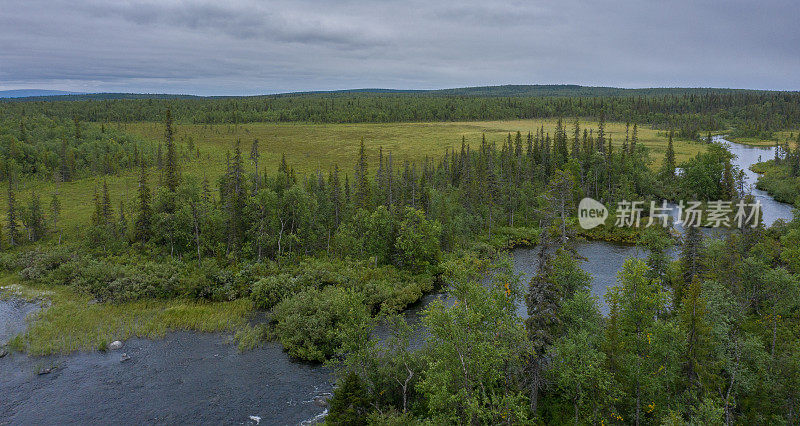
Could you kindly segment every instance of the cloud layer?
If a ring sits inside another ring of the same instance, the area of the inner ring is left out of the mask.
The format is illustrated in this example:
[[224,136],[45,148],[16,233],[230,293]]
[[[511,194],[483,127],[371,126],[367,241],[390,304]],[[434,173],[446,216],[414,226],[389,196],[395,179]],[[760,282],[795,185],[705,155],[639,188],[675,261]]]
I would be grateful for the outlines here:
[[568,83],[630,87],[675,86],[731,87],[800,90],[800,3],[793,0],[731,1],[570,0],[554,1],[426,1],[414,0],[272,1],[238,0],[198,1],[0,0],[0,89],[43,88],[81,91],[119,91],[189,93],[206,95],[271,93],[289,91],[373,87],[402,88],[438,88],[476,85]]

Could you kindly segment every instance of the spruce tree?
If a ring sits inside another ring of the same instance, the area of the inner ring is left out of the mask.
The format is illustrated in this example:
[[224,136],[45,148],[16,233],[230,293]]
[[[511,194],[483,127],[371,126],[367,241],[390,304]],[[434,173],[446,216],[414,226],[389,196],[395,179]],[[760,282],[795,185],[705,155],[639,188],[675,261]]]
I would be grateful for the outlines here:
[[135,227],[134,234],[135,240],[143,244],[149,240],[151,235],[152,219],[152,210],[150,202],[150,190],[148,182],[147,169],[142,161],[140,173],[138,192],[138,214],[135,221]]
[[93,195],[94,209],[91,218],[91,224],[93,228],[101,228],[105,223],[104,219],[102,197],[95,186],[94,197]]
[[342,219],[343,203],[338,165],[334,165],[334,167],[329,178],[329,186],[330,196],[334,218],[334,227],[337,228],[340,224]]
[[687,284],[685,294],[681,303],[680,321],[686,334],[683,371],[685,386],[698,392],[702,386],[700,382],[701,374],[711,368],[708,357],[710,353],[711,328],[706,318],[707,311],[705,299],[701,296],[701,281],[695,277],[692,282]]
[[177,189],[180,183],[180,174],[176,149],[174,140],[171,111],[168,108],[166,112],[165,129],[165,143],[166,147],[165,170],[165,184],[169,191],[174,193]]
[[19,140],[24,143],[27,143],[28,141],[27,133],[25,124],[23,120],[19,121],[20,135]]
[[675,155],[673,143],[673,130],[671,129],[669,133],[668,145],[666,150],[662,172],[663,178],[671,179],[675,177],[675,173],[676,165]]
[[72,180],[72,175],[71,152],[69,149],[66,139],[62,139],[61,143],[60,156],[60,163],[61,163],[59,168],[60,180],[64,182],[68,182]]
[[598,127],[598,132],[596,142],[596,147],[599,152],[605,154],[606,150],[605,143],[606,143],[605,134],[605,119],[604,114],[601,110]]
[[73,115],[74,131],[74,136],[76,140],[80,140],[82,137],[79,118],[77,115]]
[[389,152],[386,167],[386,204],[387,208],[392,208],[394,201],[394,182],[393,159],[392,154],[393,153]]
[[124,201],[120,200],[119,211],[119,218],[117,224],[117,231],[118,235],[123,237],[127,234],[128,228],[128,222],[127,218],[125,214],[125,206]]
[[383,202],[382,198],[384,198],[385,188],[386,183],[385,180],[385,173],[382,147],[379,147],[378,164],[378,168],[376,172],[375,182],[377,187],[376,188],[376,194],[377,204],[379,205]]
[[[683,285],[680,289],[686,288],[694,282],[699,276],[702,263],[701,260],[701,254],[703,242],[703,235],[698,226],[687,226],[683,247],[680,258],[680,263],[682,268],[683,278]],[[683,291],[679,291],[676,295],[676,301],[682,300],[683,296]]]
[[53,193],[52,198],[50,204],[50,212],[53,225],[53,232],[56,232],[58,234],[58,238],[59,245],[61,242],[61,231],[59,227],[59,223],[61,210],[61,203],[56,193]]
[[724,166],[724,170],[722,182],[722,188],[723,192],[722,196],[726,199],[735,199],[738,194],[736,188],[736,183],[733,176],[732,170],[732,166],[730,161],[726,161]]
[[351,190],[349,181],[349,177],[346,173],[345,175],[344,192],[345,200],[345,204],[349,204],[351,201]]
[[627,155],[628,154],[629,144],[630,142],[629,137],[630,123],[626,122],[625,134],[625,138],[621,149],[621,153],[623,157]]
[[572,158],[580,158],[581,152],[581,138],[580,125],[577,116],[574,121],[573,128],[573,137],[571,154]]
[[113,208],[111,204],[111,201],[107,183],[108,182],[104,181],[103,186],[103,191],[101,204],[102,206],[102,213],[103,221],[106,225],[112,223],[113,219]]
[[228,246],[228,252],[238,253],[244,238],[244,212],[247,194],[245,184],[243,178],[243,169],[240,142],[237,138],[234,148],[234,154],[231,159],[226,178],[225,202],[226,212],[226,222]]
[[357,206],[365,209],[369,207],[370,192],[367,165],[367,161],[363,137],[360,143],[358,162],[357,162],[355,172],[355,201]]
[[326,422],[335,425],[349,425],[358,426],[367,424],[366,418],[368,414],[372,409],[369,398],[363,383],[360,377],[351,371],[345,375],[339,386],[330,401],[330,412],[326,417]]
[[33,192],[29,200],[28,208],[25,215],[25,224],[28,230],[28,237],[30,241],[35,242],[42,238],[45,232],[45,221],[41,207],[40,201],[37,193]]
[[793,154],[790,166],[790,176],[795,177],[800,176],[800,131],[797,137],[796,146]]
[[157,147],[156,158],[156,169],[160,171],[161,172],[163,172],[163,146],[160,142]]
[[9,245],[13,247],[19,243],[17,223],[17,210],[15,188],[15,178],[13,174],[9,174],[8,191],[8,198],[7,221],[8,235]]
[[254,139],[251,149],[250,158],[253,163],[254,167],[254,186],[253,193],[255,194],[259,191],[260,181],[260,177],[258,172],[259,168],[259,160],[260,156],[259,147],[259,143],[258,139]]
[[542,232],[539,250],[539,265],[536,273],[530,281],[526,298],[528,318],[524,321],[532,350],[528,364],[529,399],[531,412],[536,413],[538,409],[539,395],[545,383],[545,365],[547,358],[547,352],[557,337],[556,333],[560,325],[559,313],[562,299],[558,285],[552,279],[552,260],[549,253],[550,242],[546,232]]

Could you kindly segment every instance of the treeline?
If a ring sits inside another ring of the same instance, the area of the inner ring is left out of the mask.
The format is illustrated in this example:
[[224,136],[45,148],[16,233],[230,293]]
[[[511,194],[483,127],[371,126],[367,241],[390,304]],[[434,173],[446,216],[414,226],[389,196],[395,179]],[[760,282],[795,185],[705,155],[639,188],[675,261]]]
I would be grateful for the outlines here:
[[9,176],[35,176],[41,179],[59,181],[70,181],[93,175],[113,174],[143,163],[152,164],[155,154],[155,146],[139,138],[109,128],[102,124],[86,123],[74,116],[70,118],[60,117],[49,117],[39,113],[15,115],[0,114],[0,176],[0,180],[8,180]]
[[159,121],[164,110],[170,108],[179,122],[205,124],[221,123],[232,124],[255,122],[363,123],[524,119],[566,116],[579,117],[596,117],[604,114],[607,120],[644,123],[661,128],[675,127],[680,137],[696,139],[700,130],[717,130],[733,128],[740,132],[767,135],[776,130],[792,128],[800,121],[800,94],[792,92],[708,91],[701,93],[662,94],[630,96],[576,96],[568,97],[538,96],[507,96],[453,95],[408,93],[320,93],[228,98],[106,99],[99,100],[0,102],[0,113],[10,117],[40,113],[52,118],[71,119],[76,115],[87,122],[126,122]]
[[[629,126],[621,144],[609,140],[602,115],[597,129],[583,129],[577,118],[569,127],[560,119],[552,136],[541,128],[529,134],[509,134],[500,147],[484,138],[476,149],[463,140],[460,149],[449,150],[437,160],[427,158],[420,164],[407,161],[396,163],[391,152],[380,150],[377,159],[367,159],[363,143],[353,173],[342,172],[337,165],[330,170],[299,177],[283,159],[275,175],[260,167],[258,140],[254,140],[246,153],[238,140],[226,159],[227,172],[215,180],[182,177],[181,162],[192,156],[173,136],[172,119],[168,110],[164,143],[157,146],[153,161],[158,177],[153,179],[148,162],[134,155],[140,174],[136,200],[125,206],[109,198],[107,187],[96,188],[94,213],[89,233],[95,247],[116,247],[136,244],[164,249],[173,257],[233,259],[276,259],[288,254],[335,254],[339,256],[374,257],[378,263],[418,269],[436,264],[438,250],[448,251],[473,236],[501,226],[518,227],[537,226],[552,200],[549,196],[557,176],[565,218],[574,201],[589,196],[614,208],[620,200],[677,200],[680,196],[703,200],[731,200],[743,193],[741,173],[731,166],[729,152],[710,142],[708,151],[681,165],[684,173],[677,175],[671,135],[661,173],[651,173],[647,149],[638,142],[637,125]],[[17,244],[16,228],[21,212],[41,211],[41,207],[24,209],[16,203],[15,184],[8,185],[8,240]],[[38,213],[23,223],[34,241],[45,235],[48,222]],[[423,235],[426,244],[407,244],[401,240],[403,227]]]
[[[176,144],[168,129],[160,184],[154,187],[147,167],[141,167],[136,204],[116,213],[114,200],[107,199],[105,191],[98,191],[91,229],[95,246],[128,243],[155,246],[178,258],[263,259],[277,259],[289,254],[313,255],[322,253],[373,259],[377,263],[420,271],[437,264],[440,250],[448,251],[474,236],[501,226],[538,226],[542,213],[552,206],[547,205],[555,176],[562,176],[559,191],[566,208],[585,195],[609,202],[636,197],[653,198],[662,186],[647,166],[647,149],[637,142],[636,125],[620,148],[614,149],[601,124],[597,131],[582,129],[576,120],[569,131],[561,120],[553,136],[541,129],[534,133],[508,135],[500,147],[483,139],[478,149],[463,141],[460,150],[447,151],[438,161],[427,158],[421,163],[395,161],[392,153],[380,150],[377,158],[367,159],[363,142],[352,174],[335,167],[299,178],[284,159],[274,174],[260,168],[258,140],[245,151],[238,140],[226,160],[226,173],[215,181],[182,178]],[[123,214],[129,224],[119,225]]]

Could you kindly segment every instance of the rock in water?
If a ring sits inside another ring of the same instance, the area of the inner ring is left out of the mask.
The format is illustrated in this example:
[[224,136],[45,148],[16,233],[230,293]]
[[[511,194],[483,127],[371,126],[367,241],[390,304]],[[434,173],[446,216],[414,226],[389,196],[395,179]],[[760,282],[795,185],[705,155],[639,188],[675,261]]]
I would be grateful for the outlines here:
[[130,360],[131,358],[130,356],[125,353],[122,353],[121,357],[120,362],[124,362]]
[[1,358],[5,357],[8,353],[8,351],[4,348],[0,348],[0,358]]
[[327,407],[329,403],[328,400],[330,396],[329,394],[325,394],[323,395],[319,395],[314,397],[313,400],[316,405],[320,407]]
[[123,347],[123,343],[122,342],[117,340],[118,341],[114,341],[108,345],[108,349],[111,350],[117,350],[122,348]]
[[250,415],[249,418],[251,420],[255,422],[257,426],[260,422],[262,417]]

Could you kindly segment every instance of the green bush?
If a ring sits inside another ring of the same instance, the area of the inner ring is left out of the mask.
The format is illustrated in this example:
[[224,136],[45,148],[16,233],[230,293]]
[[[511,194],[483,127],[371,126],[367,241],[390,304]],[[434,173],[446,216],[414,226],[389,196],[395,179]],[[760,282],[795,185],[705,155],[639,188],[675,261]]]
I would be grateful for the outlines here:
[[433,290],[433,278],[426,274],[416,274],[389,266],[376,266],[365,261],[309,258],[287,267],[280,273],[262,278],[253,284],[250,295],[257,309],[269,310],[286,298],[307,289],[314,288],[319,289],[330,286],[352,289],[364,295],[365,302],[370,312],[375,313],[380,311],[385,313],[398,312],[408,305],[417,301],[425,293]]
[[255,309],[266,310],[271,309],[289,295],[297,292],[300,288],[300,280],[296,277],[284,273],[279,275],[269,276],[261,279],[254,284],[251,291],[251,298],[254,302]]
[[412,208],[406,208],[403,213],[402,220],[399,225],[397,238],[395,244],[401,266],[417,271],[422,271],[431,266],[437,265],[441,257],[441,252],[439,240],[441,233],[441,227],[437,222],[427,220],[423,212]]
[[333,355],[338,348],[348,340],[349,331],[366,327],[369,317],[362,295],[355,291],[332,286],[321,289],[311,288],[287,298],[274,308],[275,331],[284,348],[291,356],[305,360],[321,362]]

